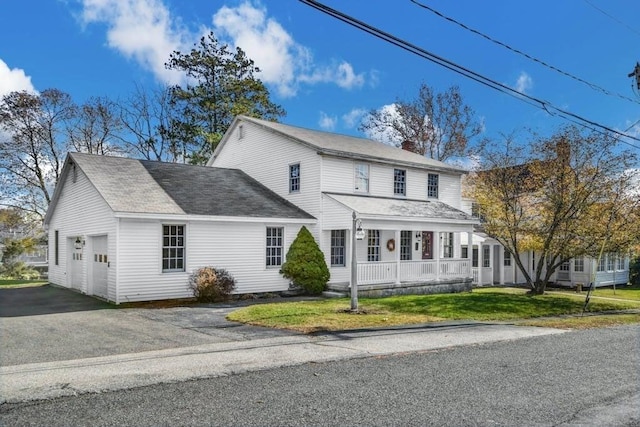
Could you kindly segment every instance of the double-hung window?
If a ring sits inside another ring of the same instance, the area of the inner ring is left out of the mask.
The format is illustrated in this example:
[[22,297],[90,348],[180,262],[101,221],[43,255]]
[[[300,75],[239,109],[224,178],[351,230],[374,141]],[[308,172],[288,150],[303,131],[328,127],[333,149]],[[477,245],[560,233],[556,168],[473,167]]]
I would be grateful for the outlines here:
[[394,195],[406,196],[406,170],[402,169],[394,169]]
[[282,265],[283,247],[283,227],[266,227],[266,267],[273,267]]
[[454,237],[453,233],[449,232],[445,232],[444,234],[443,232],[443,258],[453,258],[454,242]]
[[369,193],[369,165],[365,163],[356,163],[354,171],[355,175],[355,191],[360,192]]
[[331,240],[330,259],[332,267],[345,266],[345,248],[346,234],[345,230],[331,230]]
[[380,260],[380,234],[379,230],[368,230],[368,237],[367,256],[367,260],[376,262]]
[[412,260],[412,231],[402,230],[400,238],[400,260]]
[[582,257],[578,257],[574,258],[574,272],[584,272],[584,258]]
[[185,225],[163,225],[162,264],[162,272],[172,272],[185,271]]
[[438,198],[439,190],[439,175],[437,174],[430,173],[428,174],[427,187],[427,197],[430,198]]
[[509,252],[505,247],[504,252],[504,260],[503,265],[506,266],[510,266],[512,265],[511,252]]
[[299,163],[289,165],[289,193],[300,192],[300,163]]
[[491,267],[491,261],[490,257],[491,251],[491,247],[488,245],[483,245],[483,267],[487,268]]

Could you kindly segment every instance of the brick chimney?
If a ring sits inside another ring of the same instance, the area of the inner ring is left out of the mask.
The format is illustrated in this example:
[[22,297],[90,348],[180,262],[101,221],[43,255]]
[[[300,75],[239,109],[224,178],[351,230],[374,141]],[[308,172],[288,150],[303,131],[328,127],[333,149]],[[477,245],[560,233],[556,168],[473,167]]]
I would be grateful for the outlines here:
[[404,140],[401,144],[401,148],[404,150],[415,153],[416,151],[416,146],[415,142],[408,140]]

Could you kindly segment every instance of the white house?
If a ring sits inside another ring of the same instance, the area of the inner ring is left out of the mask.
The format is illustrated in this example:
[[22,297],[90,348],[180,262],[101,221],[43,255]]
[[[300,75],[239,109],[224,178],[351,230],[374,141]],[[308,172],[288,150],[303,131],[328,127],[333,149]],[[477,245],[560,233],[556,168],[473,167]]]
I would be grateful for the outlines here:
[[461,177],[466,171],[401,149],[370,140],[316,131],[240,116],[236,118],[206,166],[193,166],[73,153],[69,155],[45,219],[49,235],[49,281],[118,303],[192,296],[187,284],[189,274],[199,267],[210,265],[228,270],[237,280],[237,293],[277,292],[287,290],[290,284],[278,273],[289,247],[303,224],[315,235],[331,272],[330,288],[347,293],[350,285],[353,223],[353,213],[366,235],[356,246],[358,284],[361,294],[407,293],[467,290],[472,286],[471,252],[462,247],[472,247],[473,228],[479,221],[461,210]]
[[116,303],[189,297],[194,296],[188,287],[188,275],[197,268],[210,265],[228,269],[236,279],[237,293],[248,293],[286,290],[289,284],[279,273],[279,266],[288,246],[302,225],[314,226],[317,221],[310,215],[277,195],[239,170],[225,169],[71,153],[66,160],[61,177],[45,219],[49,235],[49,282],[75,289]]
[[324,254],[331,273],[329,289],[347,291],[350,283],[351,236],[354,231],[352,215],[356,214],[358,223],[366,233],[365,238],[357,243],[356,252],[359,290],[362,294],[407,293],[470,289],[472,275],[470,254],[462,251],[461,243],[470,244],[470,236],[478,220],[461,211],[461,178],[467,171],[420,155],[371,140],[312,130],[241,116],[236,118],[208,162],[209,166],[240,169],[278,194],[319,220],[310,228]]

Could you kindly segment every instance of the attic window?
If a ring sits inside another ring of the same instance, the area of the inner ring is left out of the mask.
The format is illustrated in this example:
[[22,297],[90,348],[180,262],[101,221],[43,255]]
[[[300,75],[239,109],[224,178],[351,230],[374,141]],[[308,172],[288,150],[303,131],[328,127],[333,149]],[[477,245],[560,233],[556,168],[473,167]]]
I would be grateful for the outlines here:
[[237,136],[238,140],[243,139],[244,135],[244,129],[242,124],[241,123],[238,127],[237,132]]
[[72,181],[74,184],[77,180],[77,173],[76,164],[74,163],[72,167]]

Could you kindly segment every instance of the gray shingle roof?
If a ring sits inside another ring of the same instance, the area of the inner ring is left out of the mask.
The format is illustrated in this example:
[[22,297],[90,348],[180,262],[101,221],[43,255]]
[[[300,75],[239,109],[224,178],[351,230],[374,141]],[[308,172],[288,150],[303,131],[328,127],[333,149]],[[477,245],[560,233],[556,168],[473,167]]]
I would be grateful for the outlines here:
[[[74,163],[81,169],[114,212],[150,214],[179,214],[217,216],[306,219],[314,219],[309,214],[270,190],[240,170],[209,167],[139,160],[127,158],[70,153],[65,168],[71,168]],[[59,197],[59,189],[57,189],[47,215],[46,222]]]
[[309,129],[243,116],[237,116],[236,121],[244,121],[253,123],[294,139],[301,143],[310,146],[324,154],[389,162],[420,168],[458,173],[466,173],[466,170],[452,165],[376,141],[368,139]]
[[397,217],[421,219],[432,219],[439,220],[443,219],[458,220],[477,222],[477,220],[471,216],[440,201],[434,200],[427,201],[417,200],[353,195],[330,193],[325,193],[325,195],[359,214],[364,215],[387,217]]

